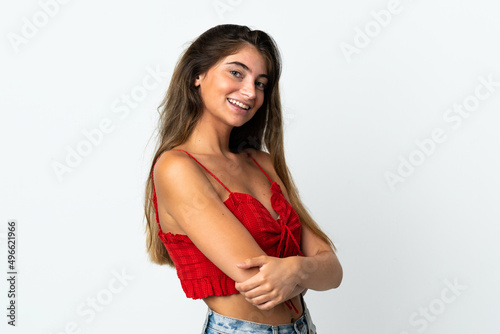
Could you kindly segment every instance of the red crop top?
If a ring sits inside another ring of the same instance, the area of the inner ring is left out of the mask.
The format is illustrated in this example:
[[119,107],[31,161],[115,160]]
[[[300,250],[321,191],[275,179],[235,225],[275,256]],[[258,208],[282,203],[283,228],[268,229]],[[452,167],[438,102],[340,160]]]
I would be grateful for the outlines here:
[[[247,153],[271,182],[271,203],[273,208],[279,215],[278,219],[274,219],[262,203],[249,194],[230,191],[221,181],[190,154],[184,150],[174,149],[185,152],[206,170],[230,193],[229,198],[224,202],[226,206],[247,229],[262,249],[267,255],[281,258],[299,255],[303,255],[300,248],[301,234],[301,225],[299,216],[283,195],[278,182],[273,182],[251,155]],[[187,235],[167,233],[162,232],[158,217],[157,200],[153,179],[153,200],[156,212],[156,218],[159,228],[159,236],[166,248],[175,265],[178,277],[185,293],[188,298],[199,299],[211,296],[222,296],[240,293],[235,287],[235,282],[209,260],[193,243]]]

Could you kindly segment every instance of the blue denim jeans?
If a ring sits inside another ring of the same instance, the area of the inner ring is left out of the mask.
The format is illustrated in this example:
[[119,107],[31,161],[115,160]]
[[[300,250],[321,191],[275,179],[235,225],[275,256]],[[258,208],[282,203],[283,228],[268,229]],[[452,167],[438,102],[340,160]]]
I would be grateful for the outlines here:
[[259,334],[263,333],[276,334],[316,334],[316,328],[311,319],[309,311],[301,295],[301,299],[304,311],[302,316],[293,323],[281,325],[271,325],[242,320],[224,316],[219,314],[208,308],[204,325],[202,330],[202,334]]

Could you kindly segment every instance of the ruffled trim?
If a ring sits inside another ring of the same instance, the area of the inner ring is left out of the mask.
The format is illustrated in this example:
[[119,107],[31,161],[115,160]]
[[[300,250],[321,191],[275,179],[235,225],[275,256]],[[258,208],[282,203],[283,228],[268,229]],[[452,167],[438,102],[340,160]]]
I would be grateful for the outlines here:
[[223,296],[237,294],[240,292],[235,288],[235,283],[232,279],[227,276],[223,276],[221,277],[216,277],[212,278],[208,277],[203,277],[198,279],[186,280],[181,280],[181,285],[185,293],[188,298],[196,299],[200,299],[205,298],[209,296]]
[[159,235],[161,239],[168,243],[176,244],[179,243],[184,243],[193,244],[193,243],[189,238],[187,235],[179,234],[173,234],[169,232],[165,233],[159,231],[158,235]]

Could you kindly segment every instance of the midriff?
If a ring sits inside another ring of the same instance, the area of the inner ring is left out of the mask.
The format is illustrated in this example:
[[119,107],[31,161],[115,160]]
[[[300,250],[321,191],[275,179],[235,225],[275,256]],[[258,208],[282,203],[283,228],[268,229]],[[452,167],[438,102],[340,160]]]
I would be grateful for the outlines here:
[[298,314],[293,308],[289,309],[285,303],[281,303],[270,310],[261,310],[248,302],[242,294],[234,294],[227,296],[211,296],[203,299],[208,306],[215,312],[228,317],[265,324],[274,325],[289,324],[294,322],[303,315],[303,311],[302,304],[300,299],[300,295],[293,298],[291,300],[298,311]]

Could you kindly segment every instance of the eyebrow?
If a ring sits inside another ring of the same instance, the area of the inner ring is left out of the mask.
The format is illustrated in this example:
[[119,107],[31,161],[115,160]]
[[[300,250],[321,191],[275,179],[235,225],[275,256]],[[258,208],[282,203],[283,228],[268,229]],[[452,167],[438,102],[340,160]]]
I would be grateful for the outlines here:
[[[252,71],[246,65],[242,63],[237,61],[227,63],[227,65],[233,64],[231,65],[237,65],[243,68],[251,73]],[[269,79],[268,75],[264,74],[260,74],[259,77],[264,77],[268,79]]]

